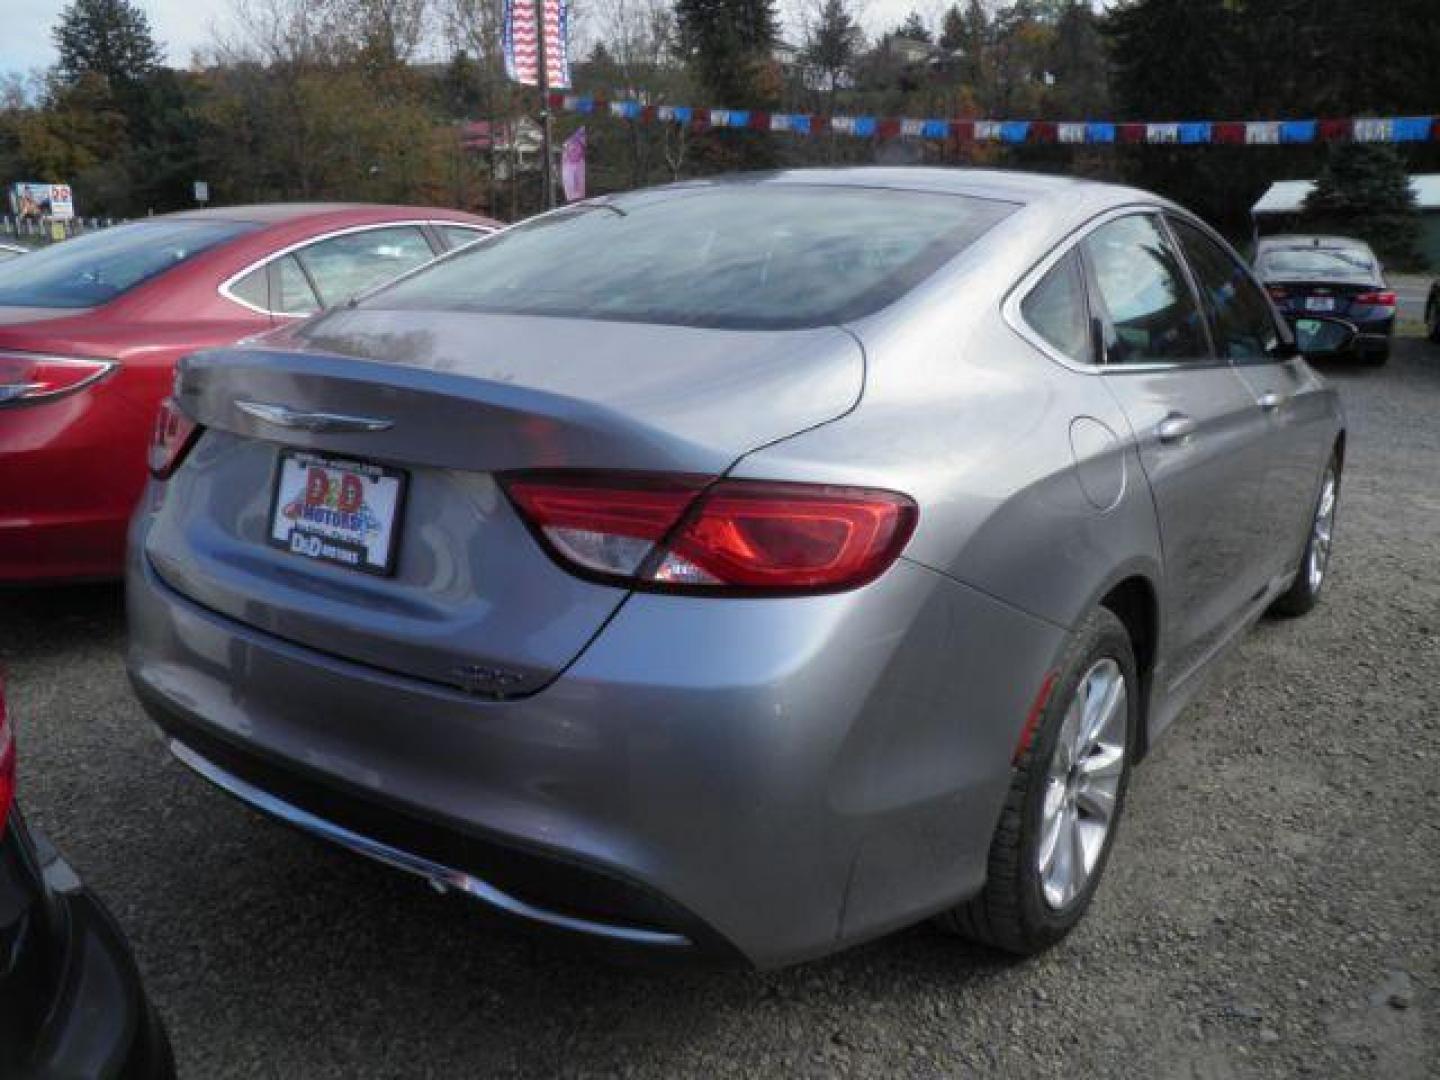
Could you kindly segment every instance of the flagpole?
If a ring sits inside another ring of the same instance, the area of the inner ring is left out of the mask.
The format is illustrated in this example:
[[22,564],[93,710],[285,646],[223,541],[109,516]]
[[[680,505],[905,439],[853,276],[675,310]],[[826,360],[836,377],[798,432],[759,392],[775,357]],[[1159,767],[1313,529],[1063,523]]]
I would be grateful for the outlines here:
[[538,79],[541,101],[540,111],[542,144],[542,200],[544,209],[554,208],[555,203],[551,156],[551,115],[549,105],[549,79],[546,36],[545,0],[534,0],[538,51]]

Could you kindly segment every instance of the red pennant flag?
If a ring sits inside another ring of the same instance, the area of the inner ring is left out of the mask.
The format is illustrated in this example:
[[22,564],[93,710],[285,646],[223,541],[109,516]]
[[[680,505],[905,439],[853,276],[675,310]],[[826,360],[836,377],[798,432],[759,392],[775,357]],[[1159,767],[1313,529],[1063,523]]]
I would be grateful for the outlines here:
[[1333,119],[1320,119],[1318,127],[1319,140],[1324,141],[1346,141],[1350,139],[1353,127],[1352,121],[1347,118],[1337,118]]
[[1238,144],[1243,145],[1246,141],[1246,127],[1244,122],[1217,122],[1212,125],[1212,143],[1234,145]]

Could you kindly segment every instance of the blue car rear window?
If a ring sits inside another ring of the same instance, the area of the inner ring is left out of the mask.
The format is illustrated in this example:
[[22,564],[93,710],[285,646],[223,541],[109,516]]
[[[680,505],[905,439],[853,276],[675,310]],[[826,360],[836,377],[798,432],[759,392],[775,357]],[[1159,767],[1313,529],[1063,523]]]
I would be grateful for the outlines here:
[[250,223],[213,220],[161,220],[118,226],[64,241],[20,258],[0,262],[0,306],[76,309],[102,305],[206,250],[256,228]]
[[581,204],[513,228],[455,254],[362,302],[364,308],[450,310],[570,317],[740,329],[789,329],[833,324],[859,318],[893,302],[1015,210],[1013,203],[959,195],[880,189],[761,183],[671,188],[619,197],[604,203]]

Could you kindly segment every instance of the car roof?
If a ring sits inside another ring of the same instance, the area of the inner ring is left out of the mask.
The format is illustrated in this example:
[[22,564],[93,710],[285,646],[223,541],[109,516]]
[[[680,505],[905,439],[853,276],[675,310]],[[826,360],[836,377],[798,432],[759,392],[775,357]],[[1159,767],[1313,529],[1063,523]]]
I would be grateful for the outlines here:
[[205,220],[242,222],[261,225],[284,224],[307,218],[346,217],[356,215],[381,218],[389,216],[417,219],[447,219],[464,220],[476,217],[462,211],[438,207],[360,203],[318,202],[302,202],[229,206],[183,211],[163,216],[176,220]]
[[1108,193],[1118,202],[1149,201],[1164,203],[1162,199],[1140,190],[1073,177],[1031,172],[961,167],[881,166],[856,166],[835,168],[808,168],[737,174],[683,181],[657,190],[734,185],[799,185],[887,189],[964,195],[1027,204],[1073,197],[1082,191],[1088,194]]

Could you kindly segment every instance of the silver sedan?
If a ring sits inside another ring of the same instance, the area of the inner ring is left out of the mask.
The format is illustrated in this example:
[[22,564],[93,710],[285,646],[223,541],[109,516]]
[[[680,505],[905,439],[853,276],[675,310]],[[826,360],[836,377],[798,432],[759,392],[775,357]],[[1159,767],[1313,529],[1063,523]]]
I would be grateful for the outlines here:
[[1029,955],[1063,938],[1093,901],[1134,768],[1225,651],[1261,613],[1308,611],[1325,583],[1346,441],[1341,408],[1235,252],[1192,214],[1142,191],[1031,174],[931,169],[839,169],[688,183],[568,207],[481,241],[352,304],[255,343],[187,358],[151,446],[152,485],[132,525],[128,602],[132,682],[178,758],[222,788],[274,816],[524,920],[630,949],[718,955],[765,967],[812,958],[926,918],[998,948]]

